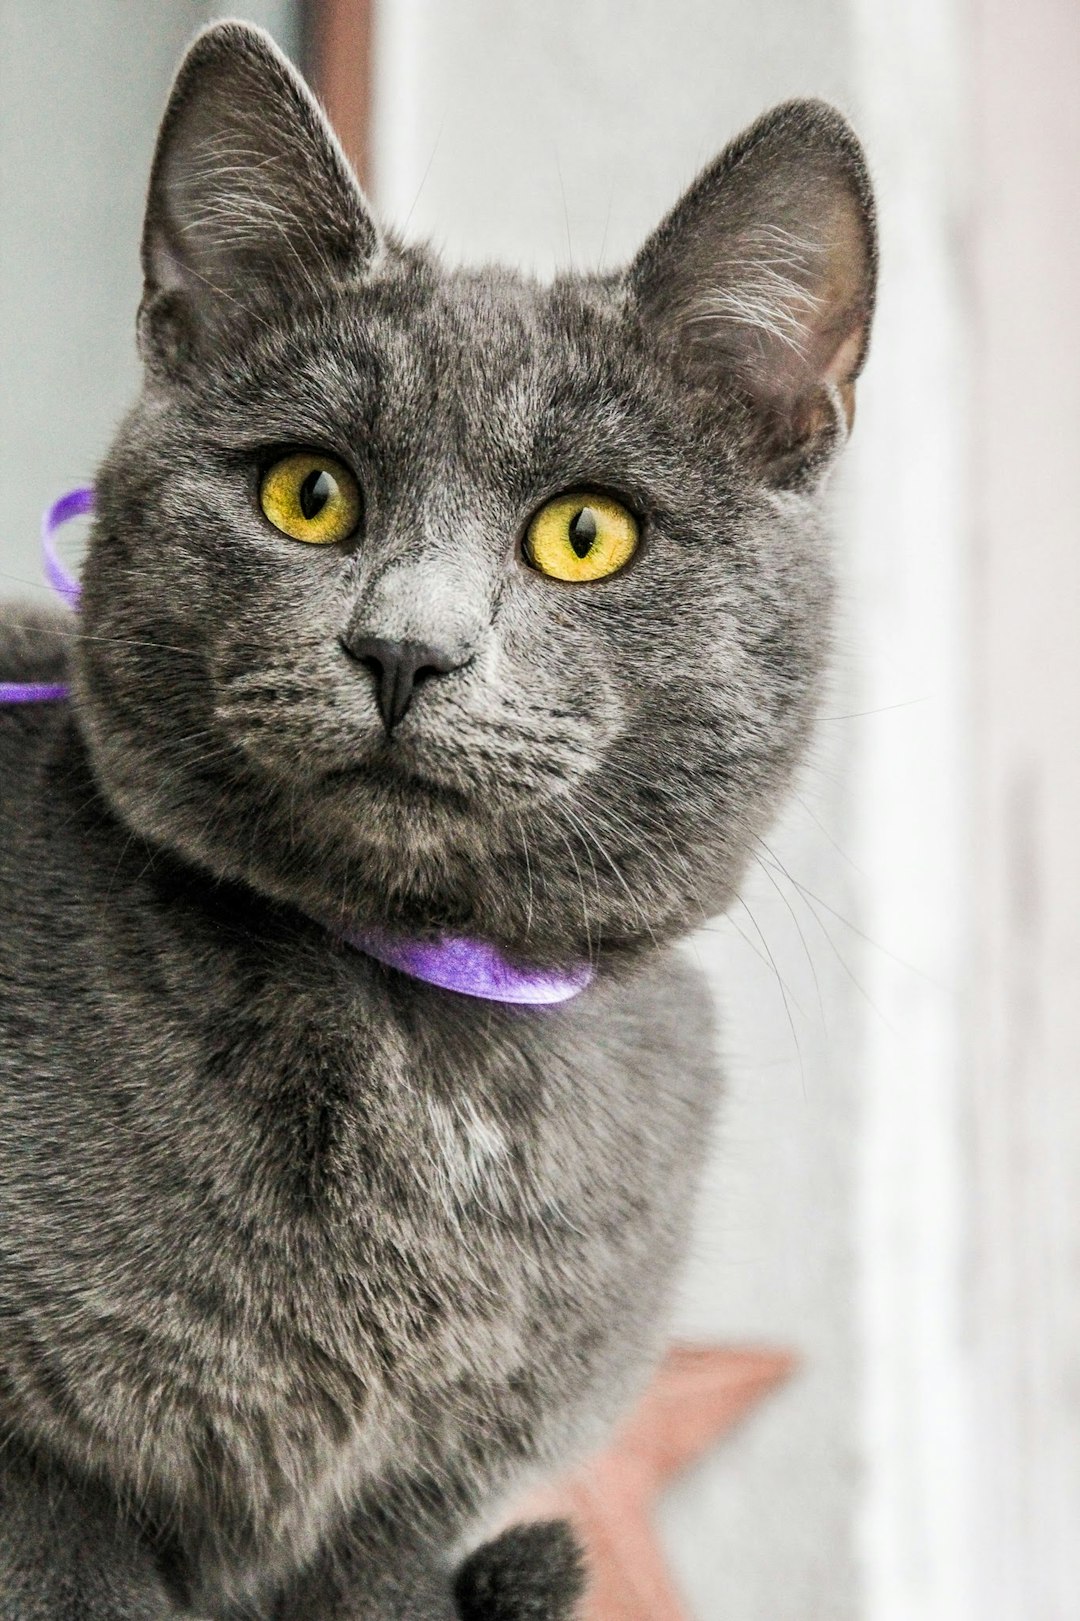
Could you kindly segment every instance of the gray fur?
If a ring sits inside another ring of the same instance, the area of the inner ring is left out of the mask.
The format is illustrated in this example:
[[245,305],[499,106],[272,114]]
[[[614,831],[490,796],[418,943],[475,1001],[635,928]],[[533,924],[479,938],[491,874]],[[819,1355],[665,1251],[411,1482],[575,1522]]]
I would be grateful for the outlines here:
[[[449,273],[377,228],[313,101],[264,35],[232,23],[203,33],[184,64],[162,128],[148,203],[140,332],[146,384],[97,478],[98,506],[78,627],[24,616],[2,645],[6,676],[47,678],[71,664],[75,702],[0,711],[0,878],[8,909],[0,946],[0,1618],[400,1618],[569,1617],[580,1583],[563,1528],[505,1537],[453,1572],[500,1497],[599,1438],[655,1357],[716,1092],[706,992],[671,947],[703,917],[724,908],[804,746],[827,643],[830,578],[819,505],[824,465],[844,435],[873,302],[873,219],[860,150],[838,114],[810,102],[777,109],[709,169],[624,276],[534,282],[501,269]],[[341,942],[342,930],[369,923],[469,931],[528,963],[596,962],[594,987],[561,1008],[530,1011],[470,1000],[404,979]],[[616,492],[639,512],[644,543],[624,572],[590,586],[550,582],[522,561],[519,536],[545,497],[584,483]],[[355,545],[309,548],[270,529],[255,504],[259,468],[277,447],[331,449],[356,469],[366,509]],[[466,663],[425,683],[387,740],[370,676],[341,646],[363,635],[452,646]]]

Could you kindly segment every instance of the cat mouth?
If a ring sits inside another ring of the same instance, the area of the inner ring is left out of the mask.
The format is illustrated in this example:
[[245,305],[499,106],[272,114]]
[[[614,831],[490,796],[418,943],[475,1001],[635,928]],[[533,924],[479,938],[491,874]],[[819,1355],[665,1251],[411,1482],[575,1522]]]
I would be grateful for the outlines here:
[[443,808],[465,814],[475,811],[474,799],[464,789],[428,772],[416,760],[403,758],[400,752],[385,745],[366,759],[331,769],[323,774],[322,781],[327,786],[383,795],[413,807],[420,805]]

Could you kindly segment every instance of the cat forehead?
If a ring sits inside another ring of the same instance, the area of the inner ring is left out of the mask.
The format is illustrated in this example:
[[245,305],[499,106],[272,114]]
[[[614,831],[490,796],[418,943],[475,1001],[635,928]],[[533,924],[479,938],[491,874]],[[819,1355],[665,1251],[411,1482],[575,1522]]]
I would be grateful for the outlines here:
[[578,379],[590,388],[625,350],[620,305],[602,285],[580,277],[545,285],[510,269],[496,266],[432,272],[359,287],[343,316],[389,368],[426,381],[437,375],[444,386],[470,400],[531,375]]
[[496,263],[447,267],[427,251],[407,250],[387,261],[387,274],[372,276],[366,284],[376,293],[399,295],[404,310],[464,332],[480,330],[489,322],[505,334],[530,336],[547,326],[586,331],[596,320],[614,322],[622,308],[615,282],[585,273],[561,275],[544,281],[519,268]]
[[381,432],[399,430],[418,446],[433,436],[505,434],[515,423],[521,431],[554,412],[564,424],[592,421],[623,408],[632,415],[642,388],[642,365],[616,294],[602,282],[578,278],[545,284],[501,267],[442,271],[425,259],[339,287],[318,305],[280,305],[256,343],[244,342],[220,358],[212,398],[233,416],[248,416],[256,402],[275,432],[315,432],[333,416]]

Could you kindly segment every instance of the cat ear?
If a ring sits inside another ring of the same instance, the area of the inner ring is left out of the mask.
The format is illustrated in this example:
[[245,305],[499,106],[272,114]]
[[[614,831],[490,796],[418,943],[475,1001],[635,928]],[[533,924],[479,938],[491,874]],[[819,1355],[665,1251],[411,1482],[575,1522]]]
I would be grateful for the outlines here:
[[865,358],[874,299],[876,239],[872,193],[861,147],[843,116],[822,102],[797,100],[774,109],[738,138],[706,169],[646,243],[629,271],[629,287],[642,321],[687,386],[706,392],[735,389],[747,405],[751,444],[766,476],[780,484],[794,481],[846,435],[854,416],[854,383]]
[[359,186],[315,98],[267,34],[248,24],[227,22],[210,27],[196,38],[179,70],[160,128],[151,174],[142,245],[144,293],[140,314],[140,335],[146,357],[170,360],[196,348],[222,323],[238,321],[267,292],[287,297],[318,296],[328,283],[363,270],[379,250],[379,234]]

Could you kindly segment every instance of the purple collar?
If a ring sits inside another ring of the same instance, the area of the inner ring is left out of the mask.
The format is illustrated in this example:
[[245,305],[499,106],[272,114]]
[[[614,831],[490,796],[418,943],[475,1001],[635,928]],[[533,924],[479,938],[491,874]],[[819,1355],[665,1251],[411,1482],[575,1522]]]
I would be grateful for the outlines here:
[[570,1000],[587,987],[594,977],[593,966],[586,962],[569,971],[515,967],[486,941],[449,935],[428,939],[397,936],[375,927],[345,934],[346,941],[368,955],[410,977],[471,997],[519,1005],[548,1005]]
[[[511,1004],[540,1006],[559,1003],[575,997],[591,983],[595,971],[589,962],[566,971],[516,967],[487,942],[449,934],[436,938],[399,936],[375,927],[344,934],[345,941],[356,949],[410,977],[470,997]],[[72,519],[90,514],[94,505],[93,489],[79,486],[55,501],[43,515],[41,534],[45,574],[54,591],[75,611],[80,601],[80,585],[61,561],[55,545],[56,531]],[[69,696],[70,686],[60,683],[0,683],[0,703],[59,701]]]
[[[73,610],[79,608],[80,584],[61,561],[55,543],[56,532],[67,522],[91,512],[94,504],[93,490],[89,487],[77,487],[54,502],[43,514],[41,526],[41,541],[45,576],[53,589]],[[58,701],[69,697],[70,687],[65,683],[34,683],[0,682],[0,703]]]

